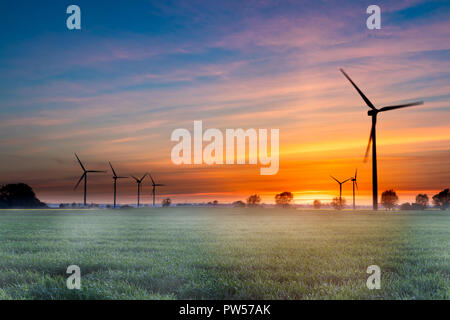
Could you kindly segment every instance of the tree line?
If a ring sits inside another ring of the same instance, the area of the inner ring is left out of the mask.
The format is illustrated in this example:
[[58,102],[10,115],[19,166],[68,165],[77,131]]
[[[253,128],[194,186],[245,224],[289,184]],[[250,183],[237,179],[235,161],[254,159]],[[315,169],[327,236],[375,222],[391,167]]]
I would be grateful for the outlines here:
[[[400,210],[424,210],[430,207],[430,200],[427,194],[418,194],[415,199],[415,203],[408,203],[410,202],[403,203],[399,206]],[[450,192],[448,188],[447,188],[432,196],[432,206],[439,209],[444,210],[448,209],[450,206]],[[398,206],[399,199],[395,191],[391,189],[392,190],[387,190],[382,193],[381,203],[387,210],[391,210]]]
[[[28,184],[21,183],[15,184],[8,184],[0,187],[0,208],[43,208],[47,207],[45,203],[41,202],[36,196],[33,190]],[[419,193],[416,198],[414,203],[404,203],[398,206],[399,198],[394,190],[390,189],[383,192],[381,198],[381,203],[387,210],[391,210],[397,207],[401,210],[423,210],[430,207],[430,200],[427,194],[423,194]],[[450,208],[450,190],[447,188],[432,196],[431,201],[432,207],[444,210]],[[287,208],[292,205],[294,197],[293,193],[285,191],[275,195],[275,202],[277,206]],[[232,203],[236,207],[256,207],[261,205],[261,196],[257,194],[252,194],[247,198],[245,202],[239,200]],[[345,208],[345,198],[340,199],[336,197],[331,201],[330,206],[338,210]],[[314,209],[319,209],[324,205],[318,200],[314,200],[313,205]],[[162,201],[162,207],[167,207],[171,205],[171,199],[167,198]],[[207,203],[210,205],[217,205],[219,201],[215,200],[214,202]],[[70,207],[77,207],[75,203]],[[69,207],[69,204],[66,205],[60,207]]]

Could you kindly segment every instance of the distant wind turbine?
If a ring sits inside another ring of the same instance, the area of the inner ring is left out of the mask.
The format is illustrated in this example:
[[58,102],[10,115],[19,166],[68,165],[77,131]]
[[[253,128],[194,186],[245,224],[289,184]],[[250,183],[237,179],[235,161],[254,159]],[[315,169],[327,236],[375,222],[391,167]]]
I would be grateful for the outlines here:
[[153,190],[152,188],[153,202],[153,206],[155,206],[155,201],[156,191],[156,187],[159,186],[166,186],[163,184],[156,184],[153,178],[152,179],[152,175],[150,173],[150,177],[152,181]]
[[351,180],[353,183],[353,209],[354,211],[356,207],[355,204],[355,185],[357,190],[358,189],[357,180],[357,169],[356,169],[354,177],[351,178]]
[[109,164],[111,168],[113,174],[114,186],[114,208],[116,208],[116,195],[117,183],[117,179],[120,179],[127,178],[129,177],[121,176],[117,176],[117,175],[110,161]]
[[339,197],[339,204],[342,209],[342,185],[346,182],[350,180],[351,178],[345,180],[341,182],[334,177],[330,175],[330,177],[334,179],[339,185],[340,190]]
[[138,209],[140,206],[140,190],[141,184],[144,179],[147,175],[147,173],[146,173],[139,179],[134,176],[130,176],[136,181],[138,187],[137,204]]
[[378,210],[378,193],[377,170],[377,165],[376,142],[376,129],[377,113],[402,108],[419,105],[423,104],[423,101],[414,102],[410,103],[392,106],[388,106],[377,109],[358,87],[356,85],[345,72],[343,69],[339,69],[343,74],[350,82],[371,110],[368,111],[368,115],[372,117],[372,126],[369,139],[364,158],[364,161],[367,161],[367,159],[371,143],[372,143],[372,172],[373,194],[373,210]]
[[93,170],[86,170],[86,169],[80,160],[76,153],[75,152],[75,157],[76,157],[83,171],[83,173],[74,188],[74,190],[77,189],[77,188],[83,179],[84,179],[84,206],[86,206],[87,188],[87,174],[90,173],[104,173],[107,171]]

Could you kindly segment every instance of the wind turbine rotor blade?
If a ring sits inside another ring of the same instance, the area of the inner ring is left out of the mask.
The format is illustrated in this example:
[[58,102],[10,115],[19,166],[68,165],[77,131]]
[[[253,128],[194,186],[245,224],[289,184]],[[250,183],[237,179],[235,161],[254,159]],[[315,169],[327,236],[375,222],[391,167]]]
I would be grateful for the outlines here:
[[341,183],[343,184],[348,181],[352,179],[350,178],[349,178],[345,180]]
[[145,173],[140,180],[142,181],[148,174],[149,173]]
[[105,173],[108,171],[98,170],[89,170],[85,172],[96,173]]
[[357,176],[357,170],[356,168],[355,173],[354,179],[356,180]]
[[139,182],[139,179],[132,175],[131,176],[132,178],[136,180],[136,182]]
[[78,181],[74,188],[75,191],[85,176],[86,174],[86,172],[84,173],[83,174]]
[[153,179],[151,174],[148,175],[150,176],[153,186],[155,183],[154,179]]
[[379,110],[380,112],[392,110],[397,109],[414,106],[421,105],[423,104],[423,101],[417,101],[419,102],[414,102],[406,104],[391,106],[387,106],[380,109]]
[[153,186],[165,186],[165,184],[156,184]]
[[109,164],[113,173],[114,177],[117,177],[117,175],[110,161]]
[[355,180],[355,185],[357,190],[359,190],[358,187],[358,185],[356,181]]
[[376,110],[375,106],[371,103],[371,102],[357,86],[352,80],[345,72],[343,69],[340,69],[340,70],[343,74],[350,82],[360,95],[362,98],[371,109]]
[[86,172],[86,170],[81,161],[77,155],[78,154],[74,153],[80,165],[84,172],[85,170]]
[[367,147],[365,153],[364,158],[364,162],[367,162],[368,158],[369,150],[370,152],[370,147],[371,145],[374,132],[375,129],[374,124],[372,126],[370,135]]
[[334,180],[340,184],[340,181],[339,181],[334,177],[330,175],[330,177],[334,179]]

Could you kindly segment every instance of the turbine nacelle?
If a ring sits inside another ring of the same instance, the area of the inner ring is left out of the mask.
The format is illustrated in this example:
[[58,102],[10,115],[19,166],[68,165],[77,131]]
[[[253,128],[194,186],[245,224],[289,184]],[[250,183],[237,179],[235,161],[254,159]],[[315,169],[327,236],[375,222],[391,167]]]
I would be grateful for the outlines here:
[[368,116],[376,116],[379,112],[379,110],[377,109],[372,109],[367,112]]
[[131,177],[135,180],[137,184],[143,183],[142,182],[148,174],[149,173],[145,173],[140,179],[132,175]]

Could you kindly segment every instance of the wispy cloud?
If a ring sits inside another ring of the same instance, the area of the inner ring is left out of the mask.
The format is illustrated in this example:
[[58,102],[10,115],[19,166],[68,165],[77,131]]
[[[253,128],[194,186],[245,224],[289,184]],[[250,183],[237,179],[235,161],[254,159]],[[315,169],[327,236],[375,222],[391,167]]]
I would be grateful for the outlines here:
[[[431,166],[443,166],[449,151],[450,79],[450,22],[441,15],[450,10],[446,2],[390,1],[382,4],[383,26],[381,30],[370,31],[365,28],[365,3],[352,4],[324,1],[309,2],[295,1],[229,1],[221,3],[138,4],[136,10],[153,18],[124,23],[119,12],[110,12],[118,20],[113,31],[104,33],[108,20],[90,21],[88,27],[77,35],[64,31],[38,32],[31,37],[23,31],[9,41],[15,44],[4,48],[0,65],[0,143],[3,153],[33,160],[33,165],[6,156],[0,159],[2,177],[9,181],[16,178],[30,177],[45,200],[54,198],[75,199],[60,190],[73,186],[67,174],[68,170],[77,176],[71,160],[73,150],[80,150],[91,163],[100,165],[107,159],[117,161],[126,172],[156,170],[171,183],[163,192],[177,197],[198,199],[216,196],[225,198],[240,197],[249,192],[260,192],[268,199],[283,188],[297,191],[305,199],[304,190],[320,192],[325,199],[335,189],[327,177],[330,171],[351,174],[355,166],[361,167],[362,194],[369,196],[370,167],[361,165],[361,155],[367,142],[370,125],[364,103],[337,69],[343,66],[378,106],[423,98],[426,105],[380,116],[380,187],[399,187],[407,194],[422,184],[428,190],[439,189],[448,175],[447,170],[439,176]],[[170,131],[181,127],[191,129],[193,120],[203,120],[205,127],[230,128],[279,128],[281,133],[281,161],[279,174],[271,178],[256,176],[258,171],[252,167],[176,167],[170,161]],[[108,192],[109,180],[98,178],[98,196]],[[45,176],[56,163],[58,182],[47,181]],[[415,182],[407,175],[407,170],[417,170],[420,163],[423,167]],[[189,186],[175,182],[192,181]],[[408,164],[400,169],[400,159]],[[85,9],[97,12],[94,5]]]

